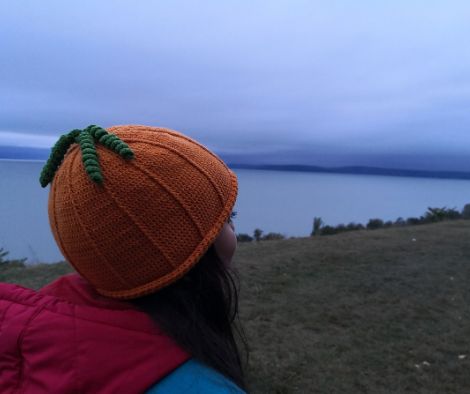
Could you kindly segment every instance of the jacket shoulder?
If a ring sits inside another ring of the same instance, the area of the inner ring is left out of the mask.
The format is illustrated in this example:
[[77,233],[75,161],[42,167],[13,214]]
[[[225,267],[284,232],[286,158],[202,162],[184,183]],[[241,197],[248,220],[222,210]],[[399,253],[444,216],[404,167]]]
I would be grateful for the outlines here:
[[190,359],[149,389],[145,394],[169,394],[178,393],[223,394],[243,394],[246,392],[243,391],[231,381],[216,371],[193,359]]
[[74,392],[97,392],[102,393],[127,392],[142,392],[186,361],[190,356],[160,330],[145,313],[131,308],[127,304],[100,298],[77,276],[67,276],[59,279],[39,291],[12,284],[0,283],[0,393],[27,392],[65,393]]

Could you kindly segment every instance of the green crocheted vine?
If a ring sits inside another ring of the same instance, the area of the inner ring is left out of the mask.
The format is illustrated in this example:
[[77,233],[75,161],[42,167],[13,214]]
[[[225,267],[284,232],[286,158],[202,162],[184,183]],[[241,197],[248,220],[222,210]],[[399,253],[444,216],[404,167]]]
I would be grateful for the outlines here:
[[118,154],[125,159],[130,159],[134,158],[134,154],[127,144],[121,140],[115,134],[109,133],[104,129],[98,126],[91,125],[83,130],[75,129],[68,133],[61,136],[51,150],[51,155],[42,170],[40,177],[40,183],[42,187],[46,187],[52,180],[65,155],[69,148],[74,143],[78,143],[82,154],[82,159],[86,172],[93,181],[100,184],[104,181],[99,164],[95,143],[99,143]]

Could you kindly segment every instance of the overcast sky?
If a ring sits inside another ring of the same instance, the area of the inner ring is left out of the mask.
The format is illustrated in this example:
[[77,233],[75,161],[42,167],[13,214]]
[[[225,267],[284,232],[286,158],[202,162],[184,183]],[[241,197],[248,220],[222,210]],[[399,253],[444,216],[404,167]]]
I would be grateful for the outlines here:
[[[61,133],[92,124],[105,126],[134,123],[169,127],[194,137],[213,149],[230,154],[259,152],[268,157],[282,156],[283,152],[292,152],[291,157],[308,157],[312,164],[347,164],[350,157],[363,157],[361,162],[352,160],[351,164],[378,164],[400,166],[401,159],[409,167],[422,160],[434,163],[438,157],[441,169],[470,169],[470,1],[397,0],[392,2],[366,0],[322,1],[111,1],[0,1],[0,145],[13,145],[50,147]],[[338,161],[314,162],[321,152],[330,152]]]

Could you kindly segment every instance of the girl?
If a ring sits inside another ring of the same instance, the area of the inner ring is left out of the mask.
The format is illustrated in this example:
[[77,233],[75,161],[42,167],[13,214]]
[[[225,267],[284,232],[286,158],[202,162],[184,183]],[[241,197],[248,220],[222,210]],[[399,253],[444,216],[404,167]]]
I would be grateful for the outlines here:
[[[0,284],[0,392],[55,393],[242,393],[246,390],[240,353],[234,334],[240,334],[237,325],[238,292],[231,265],[236,246],[236,238],[231,220],[237,193],[237,177],[219,158],[203,146],[182,134],[167,129],[142,126],[116,126],[105,130],[95,125],[82,130],[74,130],[60,137],[40,176],[41,186],[50,185],[48,212],[52,232],[61,252],[78,273],[63,276],[37,292],[16,285]],[[241,344],[245,344],[243,335],[239,335]]]

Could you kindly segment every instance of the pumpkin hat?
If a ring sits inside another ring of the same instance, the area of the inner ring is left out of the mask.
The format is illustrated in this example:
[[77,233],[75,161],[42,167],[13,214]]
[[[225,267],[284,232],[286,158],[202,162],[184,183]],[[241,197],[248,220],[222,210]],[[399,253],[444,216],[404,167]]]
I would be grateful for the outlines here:
[[169,129],[145,126],[129,125],[111,127],[106,130],[97,126],[90,126],[82,130],[74,130],[60,137],[54,147],[40,177],[40,183],[44,187],[51,183],[48,204],[49,221],[53,235],[64,257],[101,294],[112,298],[125,299],[136,298],[153,292],[178,280],[196,264],[216,238],[230,215],[237,196],[237,178],[221,159],[202,145],[187,136]]

